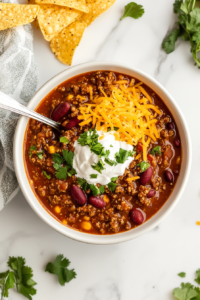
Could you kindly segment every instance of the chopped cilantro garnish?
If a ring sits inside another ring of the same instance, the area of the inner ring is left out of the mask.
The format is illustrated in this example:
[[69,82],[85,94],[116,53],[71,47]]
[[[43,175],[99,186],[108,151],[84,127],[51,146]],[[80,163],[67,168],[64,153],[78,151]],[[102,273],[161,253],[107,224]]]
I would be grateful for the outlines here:
[[186,273],[185,272],[181,272],[177,275],[180,277],[184,278],[186,275]]
[[85,192],[86,191],[89,189],[90,189],[90,187],[86,180],[81,178],[77,178],[77,182]]
[[111,180],[112,182],[116,182],[118,178],[119,177],[112,177]]
[[106,158],[108,158],[109,154],[110,154],[110,150],[107,150],[105,151],[104,147],[100,155],[98,156],[102,157],[102,156]]
[[32,157],[33,153],[32,152],[37,150],[37,149],[36,145],[34,145],[30,147],[29,150],[29,157]]
[[141,18],[144,13],[144,9],[142,5],[138,5],[138,4],[134,2],[131,2],[125,6],[125,9],[124,14],[121,19],[121,20],[127,17],[131,17],[135,19]]
[[91,190],[93,195],[96,196],[99,194],[100,194],[99,188],[95,185],[94,184],[90,184],[90,188]]
[[82,135],[81,133],[78,140],[77,140],[79,144],[81,144],[83,146],[87,145],[91,147],[95,145],[97,142],[98,144],[98,139],[99,135],[97,133],[96,129],[92,130],[91,128],[88,132],[84,132]]
[[43,154],[42,156],[43,152],[44,151],[39,151],[41,152],[37,152],[36,154],[41,161],[43,158]]
[[61,165],[62,164],[64,160],[62,156],[59,154],[58,153],[54,153],[52,156],[52,160],[59,165]]
[[45,175],[47,179],[51,179],[51,175],[49,175],[45,172],[47,171],[42,170],[44,171],[42,171],[44,175]]
[[60,141],[61,143],[65,143],[68,144],[69,142],[69,140],[64,136],[62,137],[60,137]]
[[108,187],[108,188],[111,192],[115,192],[115,190],[117,186],[117,184],[113,182],[111,182],[107,185]]
[[138,162],[137,167],[140,167],[141,171],[142,172],[146,171],[150,166],[150,164],[148,162],[144,161],[139,163]]
[[132,157],[135,153],[135,151],[128,151],[121,148],[120,148],[119,152],[115,153],[115,156],[117,163],[121,163],[121,164],[125,162],[128,158],[129,156]]
[[45,272],[49,272],[49,273],[57,275],[60,285],[63,286],[70,281],[75,278],[77,274],[75,273],[74,269],[69,270],[68,267],[70,265],[70,261],[62,255],[58,255],[53,263],[51,262],[48,263],[46,267]]
[[69,173],[67,173],[70,178],[71,176],[77,174],[76,170],[73,168],[69,171],[67,172]]
[[160,155],[162,154],[161,151],[161,146],[157,146],[153,148],[150,153],[154,155],[157,153]]
[[98,175],[96,174],[92,174],[91,173],[90,178],[97,178]]
[[108,158],[105,158],[105,163],[109,164],[111,166],[115,165],[116,167],[117,163],[115,161]]
[[105,186],[103,185],[99,187],[99,191],[101,195],[102,194],[105,192]]
[[98,161],[98,162],[93,165],[91,165],[92,168],[100,173],[102,173],[102,170],[104,170],[104,167],[105,165],[101,159]]
[[64,150],[63,151],[62,150],[63,156],[68,165],[72,167],[73,165],[73,161],[74,153],[72,151]]
[[62,167],[57,170],[55,174],[56,178],[62,180],[67,179],[67,173],[69,166],[65,166],[67,167]]

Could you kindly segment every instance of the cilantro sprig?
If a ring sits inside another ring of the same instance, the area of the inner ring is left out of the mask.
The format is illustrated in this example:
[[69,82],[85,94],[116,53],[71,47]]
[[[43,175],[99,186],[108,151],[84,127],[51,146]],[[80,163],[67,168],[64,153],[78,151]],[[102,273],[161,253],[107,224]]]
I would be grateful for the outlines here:
[[1,296],[1,300],[5,297],[9,297],[9,289],[14,288],[16,288],[18,292],[30,300],[32,300],[32,296],[36,294],[36,290],[34,287],[37,283],[32,279],[33,275],[33,270],[29,267],[25,265],[25,259],[21,257],[9,257],[9,259],[7,263],[8,267],[13,271],[8,270],[4,273],[0,273],[0,280]]
[[147,162],[145,161],[143,161],[139,163],[138,162],[137,167],[139,167],[141,171],[141,172],[145,172],[150,166],[151,165]]
[[54,163],[53,166],[56,171],[55,173],[55,177],[58,179],[63,180],[67,179],[68,175],[70,177],[74,174],[76,174],[76,172],[74,168],[73,167],[73,160],[74,154],[72,151],[64,150],[62,152],[63,156],[57,153],[55,153],[52,155],[52,159]]
[[127,17],[131,17],[135,19],[141,18],[144,13],[145,12],[143,7],[142,5],[138,5],[138,4],[134,2],[131,2],[125,6],[125,9],[124,14],[120,20],[122,20]]
[[200,68],[200,60],[199,56],[200,46],[200,8],[196,6],[197,0],[175,0],[174,7],[174,13],[178,15],[178,22],[176,22],[176,26],[169,34],[164,40],[162,44],[162,47],[168,55],[175,50],[175,43],[180,36],[184,40],[190,42],[191,46],[191,52],[196,65]]
[[150,153],[154,155],[157,153],[159,155],[163,154],[161,152],[161,147],[159,146],[155,146],[151,151]]
[[66,282],[67,283],[69,282],[73,279],[76,278],[76,273],[74,270],[74,269],[69,270],[68,268],[71,262],[66,258],[62,255],[61,254],[57,256],[54,262],[49,262],[46,267],[45,272],[48,272],[52,274],[57,275],[58,279],[59,282],[61,286],[64,286]]
[[123,163],[129,158],[127,157],[131,157],[137,152],[135,151],[130,151],[130,150],[128,151],[121,148],[120,148],[119,152],[115,153],[115,158],[117,162],[118,163],[124,164]]
[[117,183],[111,182],[110,183],[109,182],[107,186],[108,188],[111,192],[115,192],[116,186],[117,188]]

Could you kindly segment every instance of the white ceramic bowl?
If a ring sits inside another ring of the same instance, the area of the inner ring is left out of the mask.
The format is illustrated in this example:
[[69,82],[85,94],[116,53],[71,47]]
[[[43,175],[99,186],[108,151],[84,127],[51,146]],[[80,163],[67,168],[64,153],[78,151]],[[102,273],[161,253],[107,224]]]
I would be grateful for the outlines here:
[[172,97],[158,82],[148,75],[138,70],[113,62],[92,62],[72,67],[58,74],[41,87],[28,104],[28,108],[35,109],[42,99],[52,90],[57,86],[68,79],[79,74],[92,71],[101,70],[108,70],[120,72],[137,78],[152,88],[161,98],[165,103],[171,112],[176,122],[180,133],[183,152],[181,171],[174,190],[171,196],[163,206],[153,217],[143,224],[134,229],[122,233],[107,235],[97,235],[89,234],[77,231],[63,225],[51,216],[42,206],[35,196],[29,184],[24,167],[23,154],[23,140],[28,120],[25,116],[20,118],[16,129],[14,140],[14,161],[17,178],[22,191],[29,204],[42,219],[53,228],[64,235],[73,239],[83,242],[95,244],[110,244],[122,242],[135,238],[145,233],[155,227],[164,217],[168,215],[180,198],[186,185],[189,175],[192,154],[191,149],[191,143],[188,128],[185,120],[180,109],[175,101]]

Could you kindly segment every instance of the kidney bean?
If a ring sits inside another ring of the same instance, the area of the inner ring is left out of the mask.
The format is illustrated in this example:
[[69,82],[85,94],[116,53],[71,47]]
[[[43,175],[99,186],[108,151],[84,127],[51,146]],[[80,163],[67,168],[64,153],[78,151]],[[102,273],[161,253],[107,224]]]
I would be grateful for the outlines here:
[[73,198],[76,202],[78,204],[82,206],[86,204],[86,197],[82,189],[79,187],[75,185],[72,185],[71,190],[71,194]]
[[174,129],[174,127],[175,127],[173,122],[168,122],[167,124],[167,128],[170,130]]
[[58,121],[64,117],[68,112],[70,108],[70,104],[66,102],[62,102],[64,103],[61,103],[56,107],[52,113],[51,117],[54,121]]
[[101,198],[95,197],[96,196],[92,196],[89,198],[89,202],[95,207],[98,208],[102,208],[106,206],[106,202]]
[[81,122],[81,120],[80,120],[76,117],[75,117],[71,119],[64,128],[66,130],[71,129],[73,127],[77,126],[79,122]]
[[140,209],[139,208],[135,208],[131,210],[130,213],[130,217],[133,222],[137,225],[138,225],[142,224],[145,220],[146,216],[144,212]]
[[142,185],[146,185],[148,183],[152,176],[153,172],[153,168],[150,166],[146,171],[141,174],[140,180],[140,184]]
[[166,170],[164,174],[165,176],[166,181],[171,182],[169,183],[173,182],[173,176],[171,172],[167,170]]
[[147,195],[147,198],[151,198],[155,196],[156,192],[156,191],[152,189],[152,190],[149,191]]
[[174,145],[178,148],[180,147],[180,141],[181,140],[177,139],[174,141]]

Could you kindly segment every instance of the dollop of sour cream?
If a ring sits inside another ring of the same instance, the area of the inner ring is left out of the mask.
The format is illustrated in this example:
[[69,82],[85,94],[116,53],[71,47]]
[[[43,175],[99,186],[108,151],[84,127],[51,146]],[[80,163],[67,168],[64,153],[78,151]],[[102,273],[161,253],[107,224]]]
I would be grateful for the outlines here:
[[[127,169],[134,158],[130,156],[123,164],[119,163],[115,166],[111,166],[103,161],[106,159],[103,157],[100,159],[105,163],[104,170],[102,170],[102,174],[92,168],[91,166],[99,161],[99,156],[92,152],[90,150],[89,146],[81,146],[76,140],[74,144],[75,149],[74,153],[73,166],[77,173],[76,176],[84,179],[90,184],[94,184],[99,183],[105,185],[111,182],[111,178],[120,176],[124,174],[126,167]],[[99,143],[101,143],[105,149],[110,151],[109,159],[115,160],[115,153],[119,152],[120,148],[129,151],[129,150],[133,151],[133,147],[125,142],[115,140],[115,136],[114,136],[112,131],[105,133],[100,131],[96,131],[100,138],[103,134],[103,139],[98,139]],[[97,178],[90,178],[90,174],[97,174]]]

